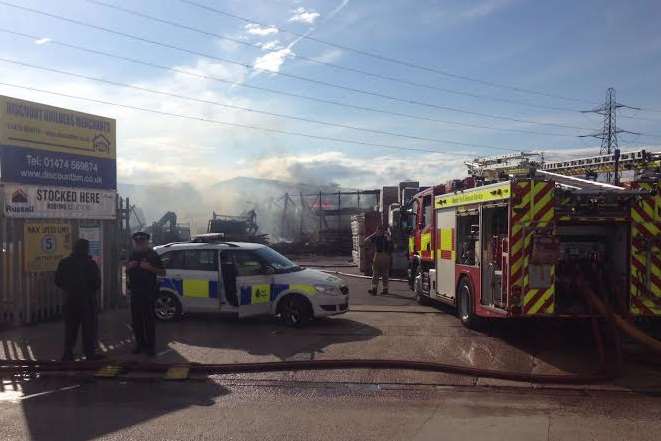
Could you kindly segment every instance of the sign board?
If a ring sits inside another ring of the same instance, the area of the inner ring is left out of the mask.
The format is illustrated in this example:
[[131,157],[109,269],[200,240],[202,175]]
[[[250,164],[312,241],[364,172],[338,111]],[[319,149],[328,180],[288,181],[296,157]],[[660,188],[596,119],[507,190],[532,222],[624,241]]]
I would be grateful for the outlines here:
[[37,185],[47,185],[107,189],[116,189],[117,184],[116,175],[116,160],[41,150],[11,145],[3,145],[0,149],[0,173],[3,181]]
[[560,246],[558,238],[553,236],[533,236],[532,252],[530,262],[533,264],[554,264],[560,259]]
[[0,177],[2,181],[36,185],[66,186],[84,188],[116,189],[116,120],[8,97],[0,95]]
[[509,199],[511,195],[510,182],[506,183],[479,187],[454,193],[436,196],[434,206],[437,209],[445,208],[464,205]]
[[542,265],[530,264],[528,266],[529,288],[534,289],[546,289],[550,287],[553,283],[554,277],[553,279],[552,271],[553,265]]
[[60,260],[70,254],[72,246],[71,226],[67,223],[25,223],[24,228],[25,260],[25,269],[29,272],[46,272],[55,271]]
[[79,189],[66,187],[34,186],[8,183],[3,185],[4,189],[4,215],[8,217],[23,218],[56,218],[60,219],[67,218],[90,219],[114,219],[116,215],[116,191],[89,189]]
[[[79,232],[78,237],[81,239],[85,239],[89,241],[90,250],[90,254],[92,258],[97,264],[100,270],[102,281],[103,279],[103,247],[101,226],[98,224],[86,224],[88,223],[79,225]],[[104,284],[102,282],[101,287],[101,299],[103,303],[103,288]]]
[[0,96],[0,145],[12,145],[53,152],[72,154],[116,160],[116,147],[115,143],[116,129],[115,120],[102,117],[4,96]]

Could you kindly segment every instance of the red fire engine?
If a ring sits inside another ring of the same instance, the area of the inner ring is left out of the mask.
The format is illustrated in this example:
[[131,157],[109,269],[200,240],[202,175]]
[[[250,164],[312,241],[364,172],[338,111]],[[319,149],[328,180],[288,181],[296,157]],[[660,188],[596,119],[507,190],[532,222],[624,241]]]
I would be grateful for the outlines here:
[[404,225],[409,231],[409,283],[420,303],[436,301],[456,306],[461,321],[467,326],[472,326],[483,317],[497,318],[535,316],[589,316],[593,313],[579,294],[576,283],[578,273],[586,280],[612,305],[628,314],[661,316],[661,263],[659,258],[661,207],[658,180],[644,178],[626,188],[560,174],[562,167],[554,167],[552,172],[535,165],[525,155],[519,157],[518,167],[510,167],[503,173],[502,160],[495,161],[490,174],[489,163],[473,176],[429,188],[417,194],[410,203]]

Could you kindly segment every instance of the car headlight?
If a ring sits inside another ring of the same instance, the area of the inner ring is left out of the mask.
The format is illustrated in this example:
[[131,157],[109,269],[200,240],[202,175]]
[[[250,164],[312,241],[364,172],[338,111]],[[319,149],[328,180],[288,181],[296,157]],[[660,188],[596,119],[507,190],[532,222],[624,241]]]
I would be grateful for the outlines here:
[[340,292],[336,286],[328,285],[314,285],[315,290],[316,289],[318,293],[328,295],[338,295],[341,293]]

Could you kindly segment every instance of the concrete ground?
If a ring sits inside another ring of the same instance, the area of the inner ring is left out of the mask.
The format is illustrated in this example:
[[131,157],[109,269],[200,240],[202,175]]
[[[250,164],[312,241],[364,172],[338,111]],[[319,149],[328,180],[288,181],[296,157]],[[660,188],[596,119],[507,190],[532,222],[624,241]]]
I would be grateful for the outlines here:
[[[628,361],[623,376],[611,383],[577,387],[531,384],[437,373],[396,370],[345,370],[197,376],[182,382],[164,381],[160,375],[147,376],[129,373],[107,379],[84,376],[4,379],[0,391],[0,419],[3,440],[174,439],[393,439],[487,439],[491,440],[658,439],[661,428],[661,375],[658,369]],[[294,360],[364,358],[421,360],[528,373],[590,373],[599,365],[588,325],[571,322],[497,322],[478,332],[464,329],[448,308],[417,306],[405,283],[393,282],[388,296],[368,296],[369,280],[345,276],[351,291],[351,310],[345,315],[316,321],[303,329],[288,329],[271,318],[240,320],[209,314],[188,316],[177,322],[158,324],[158,362],[188,362],[219,363]],[[0,332],[0,358],[56,359],[61,355],[62,322],[53,322]],[[113,360],[141,360],[141,356],[129,355],[132,343],[128,310],[118,310],[100,315],[100,348]],[[323,270],[356,273],[341,260],[318,260],[309,264],[343,265]]]

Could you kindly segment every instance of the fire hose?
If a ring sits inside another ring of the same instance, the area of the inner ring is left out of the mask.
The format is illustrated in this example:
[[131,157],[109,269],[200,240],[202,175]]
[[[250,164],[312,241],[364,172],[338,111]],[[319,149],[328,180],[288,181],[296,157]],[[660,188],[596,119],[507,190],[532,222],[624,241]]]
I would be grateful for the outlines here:
[[588,285],[581,280],[579,286],[592,307],[609,320],[626,335],[657,354],[661,354],[661,342],[645,333],[613,311],[609,306],[600,299]]
[[[319,271],[321,271],[326,273],[331,274],[339,275],[349,277],[365,279],[372,279],[372,276],[370,276],[359,274],[354,274],[331,270],[323,270],[323,269]],[[389,278],[389,281],[402,282],[408,282],[408,280],[399,278]]]
[[[209,375],[270,372],[351,369],[369,369],[410,370],[443,373],[513,381],[546,384],[571,384],[575,385],[599,383],[611,380],[617,376],[619,369],[610,369],[604,364],[600,370],[589,374],[541,374],[505,371],[425,361],[374,359],[352,359],[285,361],[248,363],[211,364],[195,363],[155,363],[128,361],[117,361],[109,359],[99,361],[67,362],[36,360],[0,360],[0,375],[26,375],[53,372],[91,372],[107,367],[138,372],[165,373],[171,368],[181,367],[186,368],[189,372]],[[586,299],[598,313],[607,319],[607,323],[615,326],[632,338],[661,355],[661,342],[644,333],[615,313],[605,304],[583,280],[579,278],[578,286]],[[603,340],[593,326],[598,352],[602,355],[605,350]]]
[[116,362],[110,360],[83,362],[66,362],[23,360],[10,360],[0,361],[0,375],[22,375],[51,372],[86,372],[95,371],[108,366],[139,372],[164,373],[171,367],[187,367],[191,373],[212,374],[261,373],[267,372],[351,369],[366,369],[411,370],[454,374],[521,382],[552,384],[571,384],[575,385],[599,383],[612,379],[612,375],[602,372],[591,374],[539,374],[503,371],[432,362],[401,360],[356,359],[337,360],[281,361],[275,362],[212,364],[201,364],[195,363],[183,364]]

